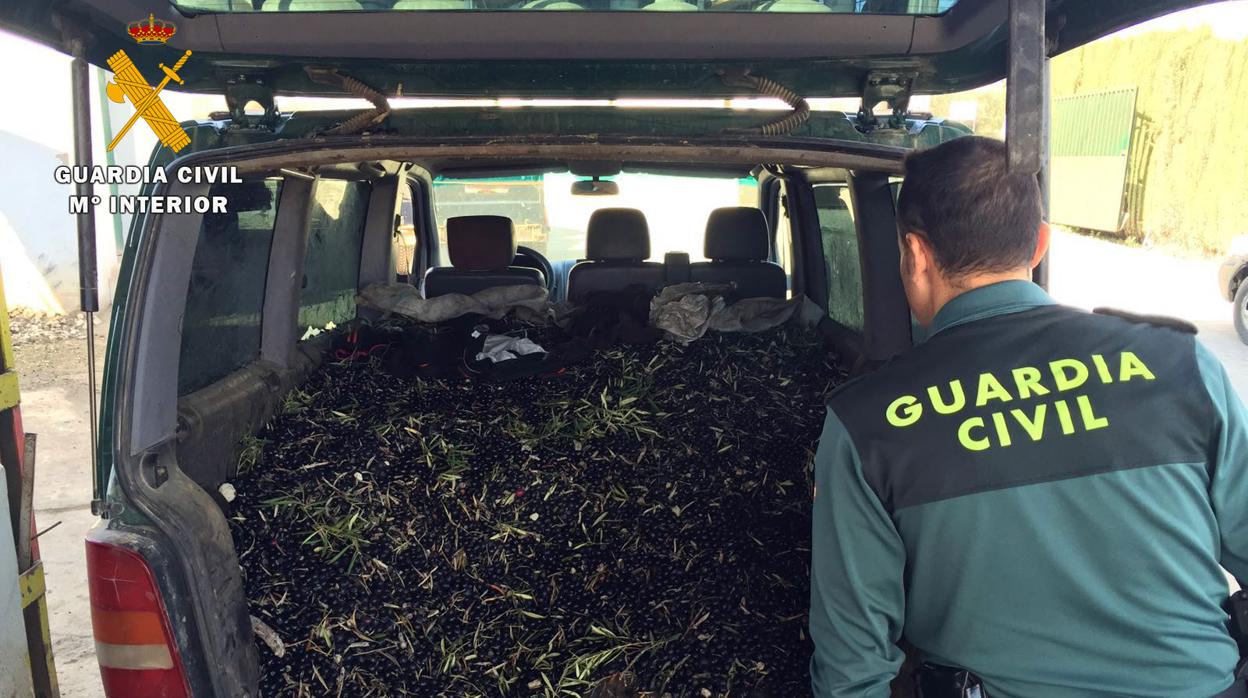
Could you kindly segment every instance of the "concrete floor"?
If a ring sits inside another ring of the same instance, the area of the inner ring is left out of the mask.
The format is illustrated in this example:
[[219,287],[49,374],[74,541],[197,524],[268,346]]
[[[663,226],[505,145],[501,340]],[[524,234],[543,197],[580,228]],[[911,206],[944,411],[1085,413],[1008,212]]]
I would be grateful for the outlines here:
[[1104,306],[1141,313],[1165,315],[1190,320],[1200,329],[1199,339],[1207,345],[1224,364],[1239,394],[1248,400],[1248,348],[1240,342],[1232,324],[1232,306],[1218,294],[1217,270],[1221,260],[1185,258],[1147,249],[1125,247],[1108,241],[1055,232],[1051,256],[1050,292],[1060,302],[1087,309]]
[[[95,698],[102,696],[94,654],[84,568],[83,536],[96,521],[88,510],[91,494],[85,371],[85,348],[82,341],[68,340],[16,346],[26,431],[39,434],[36,488],[38,525],[43,529],[59,521],[60,525],[39,539],[46,570],[54,647],[62,694],[74,698]],[[1201,327],[1201,338],[1223,360],[1241,396],[1248,397],[1248,348],[1239,342],[1230,321],[1231,306],[1218,296],[1215,285],[1217,261],[1183,259],[1152,251],[1126,248],[1102,241],[1060,234],[1054,240],[1051,288],[1058,301],[1086,308],[1102,305],[1189,318]]]

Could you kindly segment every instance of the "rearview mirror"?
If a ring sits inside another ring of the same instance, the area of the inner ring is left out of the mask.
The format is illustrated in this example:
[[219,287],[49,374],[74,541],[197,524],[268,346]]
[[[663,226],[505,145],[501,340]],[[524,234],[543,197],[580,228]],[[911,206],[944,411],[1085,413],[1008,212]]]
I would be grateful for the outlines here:
[[581,180],[573,182],[571,190],[571,194],[575,196],[611,196],[619,194],[619,187],[617,183],[613,181],[606,181],[595,178],[591,180]]

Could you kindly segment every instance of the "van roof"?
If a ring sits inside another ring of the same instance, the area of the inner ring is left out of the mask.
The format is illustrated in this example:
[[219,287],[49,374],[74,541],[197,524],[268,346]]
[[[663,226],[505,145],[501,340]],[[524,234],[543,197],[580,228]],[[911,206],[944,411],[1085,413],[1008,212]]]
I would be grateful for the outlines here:
[[[82,39],[86,58],[98,66],[119,49],[125,49],[143,74],[162,74],[158,64],[173,65],[188,49],[194,54],[180,72],[186,90],[219,94],[231,84],[258,84],[279,94],[341,95],[342,85],[317,80],[305,69],[312,64],[347,74],[390,96],[589,97],[726,96],[754,94],[755,87],[732,76],[747,73],[771,78],[807,97],[859,97],[870,82],[897,83],[911,94],[955,92],[998,80],[1006,75],[1008,0],[805,0],[799,9],[824,8],[823,12],[775,11],[776,0],[710,0],[708,11],[681,12],[572,10],[559,12],[513,11],[530,3],[514,0],[458,0],[466,6],[500,9],[335,11],[348,0],[282,0],[293,12],[254,12],[278,0],[183,0],[176,5],[148,0],[13,0],[0,6],[0,26],[67,52],[71,38]],[[1047,17],[1050,54],[1059,53],[1133,23],[1209,0],[1048,0]],[[149,19],[175,28],[165,43],[137,46],[128,32],[129,25]],[[383,0],[372,6],[445,6],[445,1]],[[596,8],[600,0],[567,1],[571,6]],[[749,11],[716,11],[737,4]],[[852,12],[831,11],[845,4]]]

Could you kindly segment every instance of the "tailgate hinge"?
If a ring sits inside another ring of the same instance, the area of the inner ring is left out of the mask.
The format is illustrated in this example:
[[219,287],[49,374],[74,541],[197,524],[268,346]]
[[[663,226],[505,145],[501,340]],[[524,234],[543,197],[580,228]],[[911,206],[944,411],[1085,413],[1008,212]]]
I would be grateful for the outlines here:
[[119,503],[106,499],[93,499],[91,502],[91,511],[93,515],[104,519],[108,519],[120,514],[125,509]]
[[882,127],[880,121],[874,112],[874,107],[881,102],[886,102],[891,110],[886,127],[893,129],[904,129],[915,75],[911,73],[871,71],[864,78],[861,93],[861,100],[857,115],[856,128],[863,133],[868,133]]
[[[225,98],[232,125],[241,128],[275,130],[280,120],[280,113],[276,106],[273,89],[261,78],[241,74],[227,81],[224,90]],[[256,103],[264,110],[262,115],[247,116],[245,109],[252,102]]]

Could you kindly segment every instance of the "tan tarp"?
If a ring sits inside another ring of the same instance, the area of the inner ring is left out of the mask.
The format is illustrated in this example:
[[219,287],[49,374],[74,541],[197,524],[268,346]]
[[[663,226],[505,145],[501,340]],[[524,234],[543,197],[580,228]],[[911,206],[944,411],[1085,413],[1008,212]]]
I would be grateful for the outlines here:
[[548,322],[551,316],[547,289],[536,285],[523,285],[491,287],[471,295],[459,294],[448,294],[429,299],[423,298],[419,290],[409,284],[393,283],[380,283],[368,286],[358,294],[357,300],[360,305],[382,311],[391,312],[425,323],[438,323],[471,314],[476,314],[495,319],[499,319],[514,311],[523,321]]
[[744,299],[731,304],[727,303],[724,296],[734,287],[730,284],[692,282],[665,287],[651,302],[649,324],[664,331],[667,337],[685,344],[701,337],[709,330],[725,332],[757,332],[776,327],[794,319],[805,325],[815,325],[824,314],[820,308],[802,294],[787,300],[765,297]]

